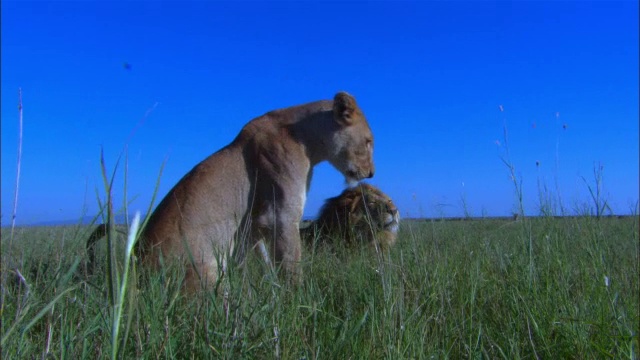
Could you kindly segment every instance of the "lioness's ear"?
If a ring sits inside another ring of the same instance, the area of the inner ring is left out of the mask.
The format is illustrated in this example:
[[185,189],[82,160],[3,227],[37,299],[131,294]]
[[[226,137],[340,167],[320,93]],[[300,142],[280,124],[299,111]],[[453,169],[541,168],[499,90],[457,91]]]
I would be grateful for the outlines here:
[[334,99],[333,108],[334,117],[337,122],[342,125],[348,125],[352,124],[353,120],[353,116],[358,107],[354,97],[349,94],[345,92],[340,92],[335,95]]

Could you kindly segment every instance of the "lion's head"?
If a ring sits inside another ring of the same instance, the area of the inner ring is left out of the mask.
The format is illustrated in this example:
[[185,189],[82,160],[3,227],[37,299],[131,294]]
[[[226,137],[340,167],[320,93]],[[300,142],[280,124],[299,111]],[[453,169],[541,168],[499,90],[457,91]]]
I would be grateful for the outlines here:
[[372,245],[376,244],[383,249],[388,249],[396,243],[400,217],[397,208],[391,199],[379,189],[369,184],[362,183],[357,186],[344,190],[339,196],[327,199],[318,217],[307,230],[307,240],[312,242],[316,240],[312,234],[316,234],[320,243],[333,243],[341,241],[348,245],[358,244],[362,243]]

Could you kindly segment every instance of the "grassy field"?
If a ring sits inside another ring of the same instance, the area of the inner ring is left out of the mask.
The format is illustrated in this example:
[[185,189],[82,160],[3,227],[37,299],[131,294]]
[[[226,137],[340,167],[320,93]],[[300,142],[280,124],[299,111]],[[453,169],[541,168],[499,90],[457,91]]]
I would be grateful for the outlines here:
[[[511,359],[589,359],[594,358],[637,359],[639,326],[639,259],[638,216],[619,218],[572,217],[568,218],[539,217],[514,220],[433,221],[413,220],[402,222],[397,246],[386,256],[367,250],[348,250],[336,255],[323,250],[304,252],[302,286],[281,285],[254,254],[242,265],[230,263],[228,276],[217,291],[186,297],[179,292],[180,270],[169,269],[161,274],[149,274],[139,268],[130,274],[119,326],[113,323],[116,309],[108,295],[111,290],[105,280],[105,244],[99,253],[100,263],[94,276],[86,274],[84,240],[90,229],[83,227],[18,228],[10,250],[8,246],[9,229],[2,228],[2,263],[4,295],[2,307],[2,359],[46,358],[93,359],[116,355],[121,358],[394,359],[494,358]],[[117,352],[111,351],[114,341],[120,346]],[[120,245],[117,258],[125,258]]]

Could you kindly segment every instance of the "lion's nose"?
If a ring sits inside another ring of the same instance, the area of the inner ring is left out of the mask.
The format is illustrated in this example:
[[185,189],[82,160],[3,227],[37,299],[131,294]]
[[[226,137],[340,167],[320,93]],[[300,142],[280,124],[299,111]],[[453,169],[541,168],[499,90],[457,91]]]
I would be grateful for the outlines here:
[[370,171],[368,175],[367,178],[372,178],[374,175],[374,170],[373,169],[371,170]]

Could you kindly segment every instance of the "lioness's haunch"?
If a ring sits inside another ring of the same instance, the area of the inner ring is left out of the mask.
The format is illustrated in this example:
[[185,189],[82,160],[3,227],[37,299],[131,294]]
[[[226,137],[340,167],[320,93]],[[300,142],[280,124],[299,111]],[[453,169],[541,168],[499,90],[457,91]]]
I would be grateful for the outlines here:
[[223,267],[225,256],[239,246],[253,247],[258,241],[265,240],[272,260],[292,279],[299,279],[301,248],[299,227],[314,164],[327,160],[351,182],[372,177],[374,172],[373,154],[373,136],[366,118],[351,95],[340,91],[332,100],[319,101],[269,112],[248,122],[231,143],[199,163],[176,184],[159,204],[149,219],[140,239],[140,255],[143,264],[158,266],[160,257],[164,259],[176,259],[186,266],[186,286],[192,290],[214,283],[218,276],[219,264]]
[[349,246],[358,245],[377,246],[382,250],[388,250],[395,244],[400,221],[399,212],[390,197],[377,188],[369,184],[362,183],[355,187],[344,190],[340,195],[327,199],[320,211],[318,218],[302,231],[302,235],[309,245],[324,244],[332,244],[339,242]]

